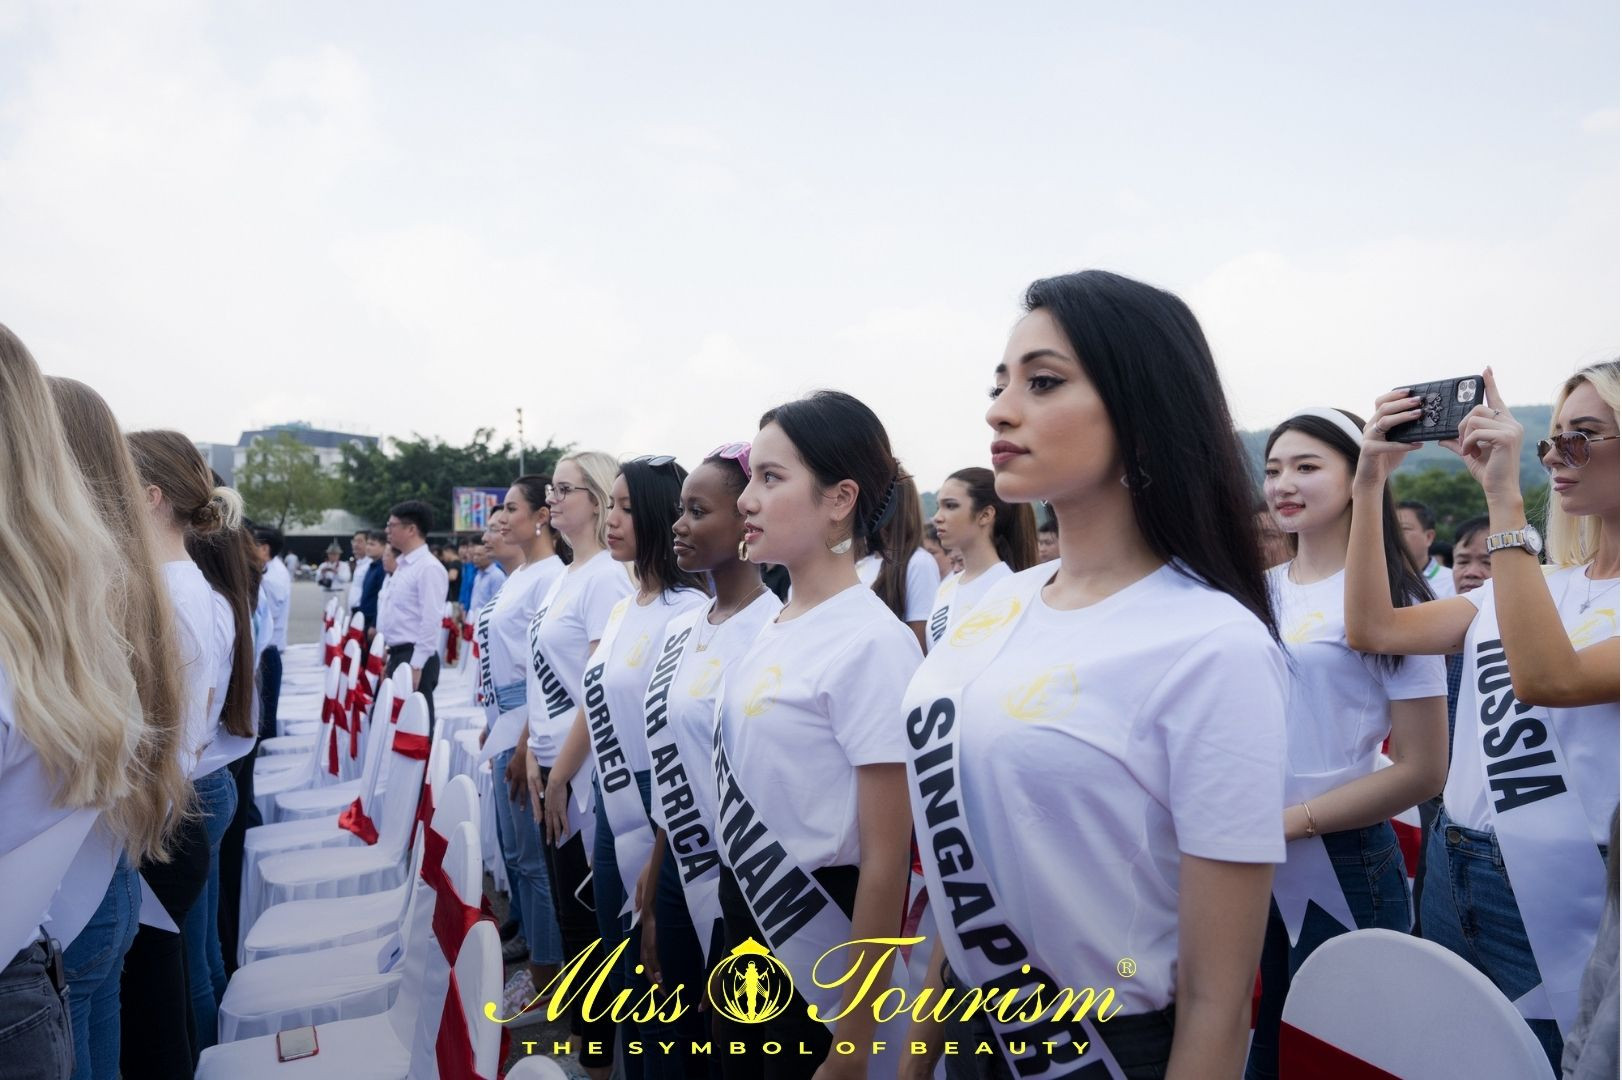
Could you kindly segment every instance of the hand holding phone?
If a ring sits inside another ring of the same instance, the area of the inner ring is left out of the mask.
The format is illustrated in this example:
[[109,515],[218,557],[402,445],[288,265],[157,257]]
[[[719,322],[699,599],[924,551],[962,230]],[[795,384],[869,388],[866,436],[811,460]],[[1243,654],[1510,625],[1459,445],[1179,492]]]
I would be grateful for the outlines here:
[[1473,408],[1485,402],[1485,383],[1480,375],[1467,376],[1411,385],[1408,389],[1409,395],[1419,399],[1420,416],[1414,420],[1395,426],[1386,433],[1386,440],[1396,443],[1410,443],[1453,439],[1458,437],[1460,424]]
[[277,1032],[277,1050],[279,1062],[288,1062],[315,1056],[319,1053],[315,1027],[306,1025]]

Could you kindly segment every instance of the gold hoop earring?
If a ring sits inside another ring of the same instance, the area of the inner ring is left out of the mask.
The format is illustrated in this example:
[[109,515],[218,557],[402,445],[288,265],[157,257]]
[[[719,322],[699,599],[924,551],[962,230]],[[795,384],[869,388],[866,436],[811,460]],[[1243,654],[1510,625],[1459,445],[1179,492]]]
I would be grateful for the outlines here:
[[740,562],[748,562],[747,549],[747,541],[740,538],[737,551],[737,557]]

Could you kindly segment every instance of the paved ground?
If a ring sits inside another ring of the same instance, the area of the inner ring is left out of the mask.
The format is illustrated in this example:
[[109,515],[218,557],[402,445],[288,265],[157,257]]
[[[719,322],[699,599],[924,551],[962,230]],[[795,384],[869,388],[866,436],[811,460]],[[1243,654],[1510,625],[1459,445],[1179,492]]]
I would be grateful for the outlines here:
[[288,633],[288,645],[318,642],[320,635],[322,615],[328,597],[313,580],[296,580],[292,586]]

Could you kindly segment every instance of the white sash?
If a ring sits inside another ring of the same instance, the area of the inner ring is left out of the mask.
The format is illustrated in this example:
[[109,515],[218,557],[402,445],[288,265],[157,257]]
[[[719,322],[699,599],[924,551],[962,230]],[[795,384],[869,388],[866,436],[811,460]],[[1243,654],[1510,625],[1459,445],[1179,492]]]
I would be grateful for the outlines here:
[[[537,631],[566,582],[568,575],[566,571],[557,575],[531,620],[529,629],[530,659],[540,692],[538,701],[530,698],[525,705],[526,720],[533,725],[536,715],[544,716],[543,722],[561,725],[561,730],[556,741],[561,745],[577,706],[567,686],[538,647]],[[584,846],[589,861],[592,850],[590,823],[585,812],[589,805],[590,786],[586,777],[578,777],[574,798],[569,801],[568,828],[557,840],[554,846],[562,847],[577,833],[585,831]]]
[[[844,986],[820,986],[815,978],[819,958],[852,940],[852,923],[813,875],[795,862],[758,805],[745,793],[730,765],[726,748],[724,691],[718,696],[714,756],[718,787],[717,850],[733,874],[757,927],[765,936],[776,959],[789,969],[795,989],[820,1016],[836,1016],[841,1010]],[[875,1028],[874,1041],[885,1043],[887,1051],[869,1056],[868,1080],[895,1077],[898,1066],[897,1049],[905,1045],[907,1015],[904,1011]],[[892,960],[890,985],[908,990],[906,970],[897,947]],[[845,970],[838,952],[820,972],[827,978],[831,969]]]
[[[0,963],[9,964],[14,954],[35,939],[69,868],[100,815],[100,810],[87,808],[69,812],[57,822],[0,857],[0,881],[4,881],[5,899],[0,905],[0,947],[12,949],[0,958]],[[60,943],[64,949],[71,943],[72,937]]]
[[1454,767],[1481,769],[1497,841],[1542,982],[1515,1003],[1528,1019],[1554,1019],[1565,1035],[1576,1018],[1580,980],[1594,945],[1605,904],[1605,868],[1593,840],[1588,820],[1548,710],[1516,701],[1496,621],[1495,596],[1489,590],[1466,641],[1466,674],[1475,680],[1461,688],[1455,735]]
[[621,600],[614,607],[583,678],[584,706],[605,815],[613,833],[617,867],[626,896],[620,915],[633,914],[633,923],[640,913],[634,908],[637,882],[653,851],[653,833],[633,771],[627,760],[617,726],[607,705],[603,678],[617,635],[631,604],[635,602],[634,594]]
[[[1048,990],[1066,985],[1060,973],[1048,973],[1008,917],[974,847],[971,824],[965,819],[958,762],[964,689],[993,663],[1050,575],[1033,574],[1005,589],[999,587],[975,610],[987,616],[982,625],[967,622],[920,666],[906,693],[909,783],[915,832],[939,932],[954,974],[967,986],[1018,989],[1043,983]],[[1121,1070],[1089,1021],[1080,1019],[1001,1022],[993,1012],[984,1015],[997,1035],[999,1048],[1016,1075],[1121,1080]],[[1046,1054],[1043,1042],[1055,1043],[1053,1054]],[[1023,1047],[1017,1055],[1010,1044]]]
[[714,929],[722,917],[718,898],[719,866],[713,823],[705,820],[692,792],[694,781],[707,779],[713,765],[707,761],[683,761],[675,726],[668,721],[667,698],[684,662],[698,621],[708,615],[709,605],[701,605],[672,619],[666,628],[666,640],[651,677],[644,706],[647,743],[652,765],[653,804],[660,808],[670,850],[666,857],[675,857],[681,883],[700,949],[708,955]]
[[937,589],[927,627],[927,648],[932,649],[939,644],[950,624],[953,601],[959,588],[961,572],[950,575],[941,581]]
[[[1309,901],[1316,905],[1348,931],[1358,928],[1321,834],[1288,842],[1285,863],[1276,866],[1272,891],[1292,946],[1298,943]],[[1316,797],[1376,770],[1374,761],[1364,761],[1333,772],[1300,777],[1290,776],[1286,786],[1286,806],[1293,806]]]

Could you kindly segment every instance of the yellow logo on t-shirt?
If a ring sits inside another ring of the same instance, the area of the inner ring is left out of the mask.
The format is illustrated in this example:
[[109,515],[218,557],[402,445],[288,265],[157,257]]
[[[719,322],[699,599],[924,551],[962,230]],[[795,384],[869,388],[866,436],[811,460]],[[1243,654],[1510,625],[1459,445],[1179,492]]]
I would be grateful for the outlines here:
[[650,640],[645,632],[636,642],[628,655],[625,662],[627,667],[640,667],[647,657]]
[[692,698],[701,699],[710,695],[714,691],[722,673],[722,662],[718,659],[711,659],[703,666],[690,686],[688,692]]
[[1010,623],[1019,615],[1022,607],[1017,597],[1010,597],[999,603],[984,607],[977,607],[964,617],[952,634],[950,644],[954,647],[971,647],[990,639],[997,630]]
[[772,665],[765,669],[745,700],[743,710],[746,717],[754,718],[763,715],[773,707],[777,693],[781,687],[782,673],[780,666]]
[[1312,639],[1311,635],[1325,622],[1325,614],[1319,610],[1304,615],[1293,623],[1284,635],[1285,644],[1302,644]]
[[1073,710],[1079,698],[1080,689],[1078,676],[1073,664],[1059,664],[1047,668],[1028,683],[1009,692],[1003,699],[1004,711],[1009,718],[1029,723],[1060,718]]
[[1581,649],[1614,636],[1618,633],[1616,609],[1597,608],[1585,619],[1569,631],[1569,639],[1574,649]]

